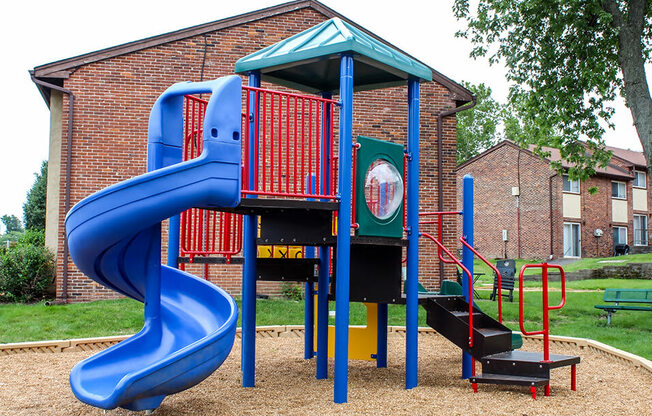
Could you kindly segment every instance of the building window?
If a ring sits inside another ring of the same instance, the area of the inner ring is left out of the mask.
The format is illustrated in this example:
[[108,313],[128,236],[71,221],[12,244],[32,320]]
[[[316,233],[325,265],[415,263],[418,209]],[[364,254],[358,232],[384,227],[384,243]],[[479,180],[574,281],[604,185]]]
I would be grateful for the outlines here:
[[633,225],[634,233],[634,246],[648,246],[647,239],[648,241],[647,232],[647,215],[634,215]]
[[563,175],[563,190],[564,192],[575,193],[579,193],[580,189],[579,180],[571,180],[568,175]]
[[646,188],[646,172],[634,170],[634,175],[633,186],[639,188]]
[[627,244],[627,227],[622,227],[617,226],[613,227],[613,241],[614,245],[623,244]]
[[612,182],[612,198],[621,199],[626,199],[626,184],[623,182],[614,182],[616,181]]
[[563,243],[564,257],[581,257],[581,244],[580,223],[563,223]]

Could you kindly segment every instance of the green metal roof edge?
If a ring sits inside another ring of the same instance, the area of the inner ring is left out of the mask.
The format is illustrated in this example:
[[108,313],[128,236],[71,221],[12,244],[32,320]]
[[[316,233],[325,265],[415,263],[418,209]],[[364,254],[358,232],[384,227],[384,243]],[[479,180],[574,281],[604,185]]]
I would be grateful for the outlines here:
[[[432,71],[425,65],[368,35],[352,26],[349,29],[348,24],[337,17],[323,22],[313,27],[239,59],[235,65],[235,72],[241,74],[246,72],[285,65],[290,63],[316,59],[330,55],[341,53],[352,52],[360,54],[405,73],[432,82]],[[252,60],[252,58],[263,55],[273,49],[278,49],[281,45],[306,34],[307,31],[317,32],[320,28],[331,23],[335,24],[341,33],[348,40],[335,44],[277,56],[265,57]],[[363,44],[363,42],[355,39],[356,35],[368,42],[378,44],[392,53],[405,59],[408,63],[400,62],[393,57],[379,52]],[[353,28],[355,33],[350,32]]]

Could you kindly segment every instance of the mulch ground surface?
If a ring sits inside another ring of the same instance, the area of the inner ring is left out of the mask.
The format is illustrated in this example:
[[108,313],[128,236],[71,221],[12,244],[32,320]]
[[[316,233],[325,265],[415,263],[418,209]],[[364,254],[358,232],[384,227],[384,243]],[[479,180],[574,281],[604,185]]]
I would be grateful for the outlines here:
[[[153,415],[433,415],[652,415],[652,374],[612,357],[595,352],[566,346],[551,346],[553,353],[580,355],[582,360],[578,368],[578,391],[569,390],[570,368],[553,370],[550,397],[544,397],[541,388],[537,400],[532,400],[528,388],[480,385],[478,394],[474,394],[468,381],[461,380],[461,351],[444,338],[436,334],[421,334],[419,345],[419,386],[408,391],[404,390],[404,362],[405,340],[399,334],[391,334],[388,349],[388,368],[378,370],[372,362],[350,361],[348,404],[333,404],[332,359],[330,365],[331,375],[328,380],[315,380],[315,360],[303,360],[303,338],[257,338],[257,371],[256,388],[240,388],[240,342],[238,338],[229,358],[214,374],[193,388],[166,398]],[[103,415],[102,410],[84,404],[75,399],[68,384],[69,371],[79,361],[89,356],[91,352],[68,352],[64,353],[29,353],[0,356],[0,415]],[[540,343],[528,340],[522,349],[539,351]],[[109,415],[134,414],[122,408],[105,412]]]

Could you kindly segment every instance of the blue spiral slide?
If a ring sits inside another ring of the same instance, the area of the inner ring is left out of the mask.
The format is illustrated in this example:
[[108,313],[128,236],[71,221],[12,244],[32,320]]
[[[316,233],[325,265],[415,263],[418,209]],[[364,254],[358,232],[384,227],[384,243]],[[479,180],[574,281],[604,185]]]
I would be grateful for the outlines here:
[[[71,257],[81,271],[100,284],[144,303],[145,324],[142,330],[134,336],[79,363],[71,370],[70,383],[75,396],[85,403],[105,409],[120,407],[132,410],[148,410],[157,408],[166,396],[189,388],[205,379],[223,363],[233,347],[238,311],[235,302],[228,294],[216,286],[185,272],[161,264],[161,221],[192,207],[210,208],[233,207],[240,203],[241,142],[241,79],[235,75],[207,82],[174,84],[159,97],[149,116],[148,173],[101,190],[76,204],[65,219]],[[207,106],[203,132],[204,150],[200,157],[182,163],[183,118],[182,114],[184,94],[212,93]]]

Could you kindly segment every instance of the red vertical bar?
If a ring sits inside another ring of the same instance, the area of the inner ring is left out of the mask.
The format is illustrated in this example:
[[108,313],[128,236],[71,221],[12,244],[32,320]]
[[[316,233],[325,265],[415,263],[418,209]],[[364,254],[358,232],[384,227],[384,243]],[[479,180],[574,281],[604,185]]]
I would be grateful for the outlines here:
[[[313,128],[312,130],[313,108],[313,100],[309,100],[309,117],[308,122],[309,122],[308,145],[308,175],[312,176],[312,161],[313,157],[312,138]],[[309,179],[310,183],[312,183],[312,179]],[[305,193],[310,193],[310,188],[309,190]]]
[[335,166],[334,155],[333,148],[334,150],[333,135],[333,124],[334,114],[333,116],[334,108],[333,103],[329,103],[330,107],[330,120],[329,133],[330,139],[329,137],[330,147],[329,152],[331,172],[331,176],[330,180],[331,190],[330,194],[335,196]]
[[263,93],[262,98],[263,102],[262,105],[263,109],[262,126],[262,138],[261,142],[262,148],[262,157],[261,161],[262,177],[262,190],[267,192],[266,175],[266,167],[267,163],[266,158],[266,147],[267,143],[266,136],[266,116],[267,112],[266,107],[266,95],[267,94]]
[[188,152],[189,130],[189,111],[190,101],[188,95],[187,97],[186,95],[185,100],[186,109],[185,107],[184,129],[184,148],[183,152],[184,156],[184,161],[189,159],[188,158]]
[[285,164],[286,168],[285,172],[286,172],[285,184],[286,184],[285,190],[286,194],[290,192],[289,186],[290,180],[290,154],[289,150],[290,146],[290,102],[290,97],[286,95],[286,147]]
[[271,161],[269,165],[270,167],[270,191],[273,192],[274,190],[274,169],[275,155],[274,134],[274,121],[275,115],[274,98],[274,94],[270,93],[270,157]]
[[253,140],[254,140],[255,153],[254,158],[254,187],[257,192],[258,190],[259,174],[258,170],[259,158],[259,125],[260,113],[259,102],[260,100],[259,91],[255,91],[255,103],[256,109],[254,113],[254,117],[255,132]]
[[[356,191],[355,187],[356,183],[357,161],[357,151],[358,147],[357,144],[353,146],[352,153],[352,159],[353,157],[352,165],[352,169],[353,185],[352,189],[351,208],[351,213],[352,223],[356,224]],[[372,189],[372,196],[373,194],[373,188]],[[373,186],[373,182],[372,185]]]
[[215,252],[215,245],[217,239],[219,245],[219,236],[216,232],[218,217],[218,213],[214,211],[212,213],[212,244],[211,251]]
[[543,299],[543,323],[544,361],[549,361],[549,321],[548,323],[549,317],[548,282],[548,269],[547,264],[543,264],[542,271],[542,281],[543,289],[542,293]]
[[403,163],[403,168],[404,172],[403,179],[403,185],[404,189],[403,198],[403,227],[406,228],[407,222],[407,208],[406,204],[407,198],[407,154],[404,154]]
[[278,105],[278,145],[279,143],[278,150],[278,159],[277,188],[278,192],[282,192],[282,183],[281,185],[282,177],[282,95],[279,94],[278,97],[279,100]]
[[298,103],[296,95],[294,98],[294,146],[293,144],[294,152],[294,162],[293,160],[294,172],[293,183],[294,193],[297,193],[297,155],[298,135],[297,130],[298,132],[298,123],[297,125],[298,117]]
[[191,140],[190,157],[190,158],[194,158],[194,151],[196,143],[196,135],[195,131],[196,127],[196,103],[193,99],[192,101],[191,120],[191,127],[192,131],[190,139]]
[[248,118],[246,116],[244,126],[244,136],[242,140],[244,154],[242,166],[242,174],[243,180],[241,184],[241,189],[248,189],[249,177],[249,171],[248,167],[250,162],[249,161],[249,125]]
[[319,105],[319,101],[317,102],[316,119],[316,148],[317,152],[316,161],[316,176],[315,193],[320,195],[321,162],[322,152],[321,150],[324,142],[323,141],[322,127],[323,119],[320,115],[321,115],[320,111],[323,111],[323,105]]
[[305,194],[306,193],[305,184],[305,100],[306,99],[302,98],[302,111],[301,128],[302,132],[301,137],[301,176],[300,180],[301,188],[301,192]]
[[571,367],[571,389],[572,391],[576,391],[576,364],[572,364]]

